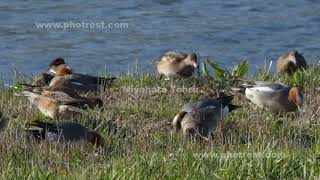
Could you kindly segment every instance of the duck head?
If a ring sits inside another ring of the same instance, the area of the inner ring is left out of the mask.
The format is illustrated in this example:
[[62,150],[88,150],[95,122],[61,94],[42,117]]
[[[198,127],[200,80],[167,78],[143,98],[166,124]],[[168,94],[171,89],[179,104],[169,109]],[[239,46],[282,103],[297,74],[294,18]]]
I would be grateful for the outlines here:
[[66,64],[64,59],[60,57],[59,57],[55,59],[49,64],[49,68],[48,71],[54,74],[56,74],[57,70],[57,66],[58,67],[62,65],[65,65]]
[[198,68],[197,59],[197,55],[195,53],[191,53],[190,55],[189,53],[186,59],[184,59],[184,63],[187,65],[191,66],[195,68]]
[[177,130],[175,131],[179,131],[181,128],[181,122],[187,113],[188,112],[183,111],[178,113],[177,113],[175,117],[174,118],[173,123],[172,121],[173,127]]
[[72,71],[69,66],[65,65],[61,66],[61,67],[57,69],[57,71],[56,75],[59,76],[63,76],[67,75],[72,74]]
[[55,59],[50,63],[49,67],[56,66],[63,64],[66,64],[64,59],[60,57],[59,57]]
[[302,88],[297,86],[293,87],[292,87],[289,92],[289,101],[293,104],[295,104],[298,108],[302,107],[303,101]]
[[291,62],[297,67],[295,68],[304,69],[302,68],[307,68],[307,64],[305,59],[303,55],[304,54],[299,53],[299,52],[295,50],[290,52],[289,53],[289,57],[288,55],[290,62]]
[[298,54],[298,52],[296,51],[291,51],[290,53],[289,51],[288,57],[290,62],[291,62],[295,65],[297,66],[297,62],[296,57]]

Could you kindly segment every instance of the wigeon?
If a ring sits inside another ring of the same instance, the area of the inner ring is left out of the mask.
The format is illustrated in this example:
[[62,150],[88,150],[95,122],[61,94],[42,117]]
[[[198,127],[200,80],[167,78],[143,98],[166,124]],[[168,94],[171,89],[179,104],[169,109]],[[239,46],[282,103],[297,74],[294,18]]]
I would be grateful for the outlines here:
[[72,99],[74,100],[66,99],[62,99],[58,100],[48,97],[31,92],[27,91],[24,91],[20,93],[15,93],[15,96],[21,96],[28,97],[30,104],[34,107],[38,108],[40,112],[46,116],[47,116],[54,119],[68,119],[76,115],[81,114],[84,110],[79,108],[75,106],[79,103],[83,103],[85,101],[82,99]]
[[304,69],[307,68],[307,63],[305,59],[302,54],[298,53],[298,51],[290,51],[290,52],[283,55],[278,58],[276,67],[279,74],[289,74],[289,75],[293,74],[296,70],[300,69]]
[[299,87],[290,87],[287,85],[282,83],[278,83],[259,81],[257,81],[252,84],[245,84],[241,86],[244,88],[245,97],[257,106],[269,109],[270,110],[275,113],[294,111],[295,110],[302,107],[303,101],[302,89]]
[[64,89],[69,90],[67,89],[73,90],[79,92],[95,92],[99,90],[103,90],[105,86],[97,84],[82,83],[78,81],[74,81],[74,76],[69,69],[68,69],[64,67],[60,69],[59,69],[56,76],[53,78],[49,84],[49,87],[54,88]]
[[197,57],[195,53],[188,54],[179,52],[169,51],[170,52],[166,52],[163,56],[161,56],[160,60],[157,65],[157,70],[159,74],[164,75],[167,77],[175,76],[190,77],[198,66],[197,61]]
[[50,123],[38,121],[33,122],[25,125],[33,127],[37,127],[39,129],[31,129],[26,128],[25,130],[28,132],[32,133],[33,136],[38,140],[45,140],[57,142],[66,142],[79,141],[83,140],[91,143],[98,147],[106,148],[105,142],[102,136],[98,133],[94,131],[92,131],[81,125],[77,123],[71,122],[64,122]]
[[[50,63],[48,73],[50,73],[53,75],[59,75],[59,71],[62,69],[69,71],[66,73],[71,74],[72,74],[72,78],[71,78],[73,82],[76,82],[84,84],[103,84],[110,83],[117,78],[113,77],[107,78],[102,77],[98,77],[84,74],[74,73],[70,67],[66,64],[63,58],[57,58]],[[61,71],[60,73],[61,76]]]
[[191,102],[185,105],[179,113],[174,117],[173,125],[177,131],[181,129],[183,134],[185,138],[199,137],[202,138],[207,139],[213,129],[218,123],[221,120],[230,112],[240,107],[232,104],[231,103],[233,96],[225,96],[220,98],[212,99],[203,99]]
[[64,59],[62,58],[55,58],[49,65],[48,71],[36,77],[33,82],[32,85],[41,86],[48,86],[51,81],[58,73],[59,69],[64,68],[64,69],[68,69],[70,74],[72,74],[72,81],[84,84],[108,84],[112,82],[117,78],[113,77],[107,78],[101,77],[97,77],[89,75],[76,73],[73,73],[72,69],[66,64]]
[[42,96],[50,98],[55,100],[59,102],[72,102],[73,106],[83,109],[86,109],[87,107],[92,109],[96,107],[97,107],[101,108],[103,105],[103,103],[101,99],[97,97],[85,97],[79,96],[79,95],[74,93],[72,94],[64,92],[58,91],[50,91],[46,90],[41,93]]

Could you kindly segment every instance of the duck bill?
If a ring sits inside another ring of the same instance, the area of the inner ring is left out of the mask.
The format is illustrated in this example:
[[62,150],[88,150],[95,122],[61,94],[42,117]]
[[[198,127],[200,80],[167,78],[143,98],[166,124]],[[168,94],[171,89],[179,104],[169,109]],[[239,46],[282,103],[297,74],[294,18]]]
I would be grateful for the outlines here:
[[57,73],[53,68],[49,68],[47,72],[49,74],[51,74],[56,75]]

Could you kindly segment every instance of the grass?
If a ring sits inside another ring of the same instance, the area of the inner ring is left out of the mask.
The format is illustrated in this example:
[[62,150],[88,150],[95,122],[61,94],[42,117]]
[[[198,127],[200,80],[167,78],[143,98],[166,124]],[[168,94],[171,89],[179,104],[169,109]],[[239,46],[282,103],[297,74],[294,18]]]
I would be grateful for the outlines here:
[[[79,143],[61,144],[44,142],[38,143],[27,138],[22,129],[24,124],[38,119],[53,122],[37,111],[31,110],[25,99],[13,97],[13,93],[19,90],[3,87],[0,91],[0,109],[6,117],[7,121],[6,126],[0,131],[0,179],[139,179],[174,179],[178,178],[209,179],[215,178],[222,179],[265,179],[291,178],[310,179],[320,176],[319,116],[320,98],[315,88],[320,86],[319,71],[316,67],[311,67],[307,71],[297,73],[294,78],[271,75],[263,70],[258,71],[258,75],[246,77],[252,80],[267,80],[283,82],[291,84],[305,85],[304,113],[290,113],[279,116],[258,108],[253,105],[240,96],[235,97],[234,103],[244,107],[232,113],[214,130],[212,140],[206,145],[200,145],[193,142],[185,142],[181,135],[173,130],[171,123],[174,116],[183,105],[191,100],[206,97],[216,97],[223,94],[230,94],[229,90],[237,82],[233,79],[221,81],[212,79],[208,77],[201,79],[179,79],[167,81],[160,80],[155,76],[147,74],[137,74],[123,75],[105,92],[100,94],[104,102],[104,110],[88,110],[82,115],[71,120],[84,125],[99,132],[113,149],[112,153],[106,153],[88,144]],[[177,88],[192,88],[184,92],[177,92]]]

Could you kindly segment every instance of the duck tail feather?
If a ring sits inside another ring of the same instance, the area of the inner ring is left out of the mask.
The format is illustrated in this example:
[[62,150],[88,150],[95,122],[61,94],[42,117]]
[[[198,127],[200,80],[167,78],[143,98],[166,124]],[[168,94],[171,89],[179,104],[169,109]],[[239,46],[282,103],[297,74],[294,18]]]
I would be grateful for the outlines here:
[[237,109],[243,107],[241,106],[230,104],[228,104],[229,112],[230,112]]
[[232,95],[228,96],[223,96],[216,99],[220,101],[221,101],[222,104],[228,104],[233,100],[234,96]]
[[32,135],[35,139],[41,141],[39,140],[44,140],[45,138],[45,132],[44,130],[30,129],[24,129],[24,131],[25,131],[30,135]]

